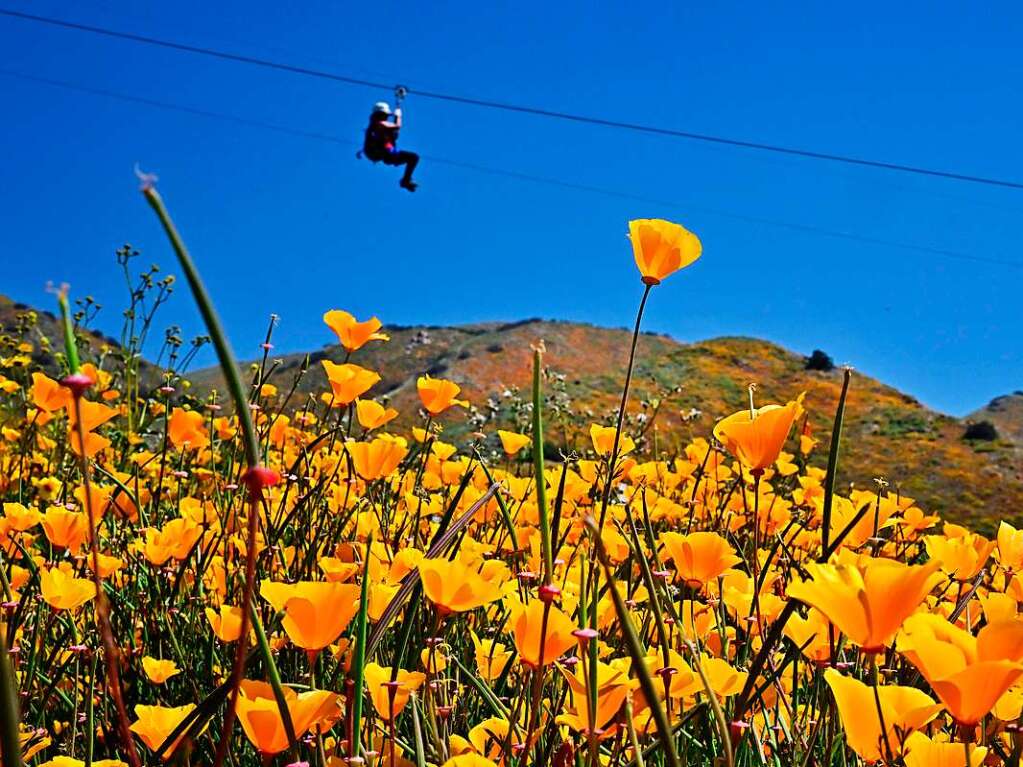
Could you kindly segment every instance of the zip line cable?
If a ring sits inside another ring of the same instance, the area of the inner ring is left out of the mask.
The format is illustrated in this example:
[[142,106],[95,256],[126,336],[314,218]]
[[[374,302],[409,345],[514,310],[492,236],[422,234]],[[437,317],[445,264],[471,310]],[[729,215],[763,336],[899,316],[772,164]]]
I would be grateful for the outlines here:
[[[503,169],[423,154],[423,159],[441,165],[538,184],[692,211],[723,218],[786,229],[793,231],[883,247],[895,248],[952,259],[1023,269],[1023,262],[984,256],[911,243],[895,241],[848,232],[692,205],[684,201],[663,199],[629,192]],[[359,142],[341,138],[331,134],[300,129],[262,121],[114,91],[4,69],[0,69],[0,75],[22,80],[116,100],[272,131],[301,138],[349,147],[360,146]]]
[[[884,170],[1013,189],[1023,189],[1023,183],[1011,180],[931,169],[923,167],[798,148],[616,120],[505,102],[409,88],[408,93],[424,98],[574,122],[722,145]],[[312,77],[349,85],[393,91],[394,85],[267,59],[172,41],[8,9],[0,8],[0,15],[18,19],[180,51]]]

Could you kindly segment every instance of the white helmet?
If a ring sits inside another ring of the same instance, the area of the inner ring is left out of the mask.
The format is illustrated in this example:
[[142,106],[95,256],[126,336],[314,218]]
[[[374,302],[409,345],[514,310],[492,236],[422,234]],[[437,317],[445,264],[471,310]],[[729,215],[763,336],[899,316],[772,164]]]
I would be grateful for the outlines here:
[[379,112],[386,114],[391,114],[391,110],[390,105],[386,102],[381,101],[374,104],[373,111],[374,113]]

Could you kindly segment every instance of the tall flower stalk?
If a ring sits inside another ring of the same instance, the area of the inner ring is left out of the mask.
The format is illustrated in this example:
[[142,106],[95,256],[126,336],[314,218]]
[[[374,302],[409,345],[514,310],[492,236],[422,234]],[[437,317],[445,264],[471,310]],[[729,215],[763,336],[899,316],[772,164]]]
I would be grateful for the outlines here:
[[617,415],[613,444],[607,460],[607,475],[601,501],[599,527],[603,529],[620,453],[622,431],[629,398],[639,334],[646,305],[651,289],[672,273],[692,263],[699,258],[702,252],[702,245],[697,237],[680,225],[659,219],[637,219],[629,222],[629,235],[637,267],[640,271],[644,289],[635,320],[622,395]]
[[[235,357],[211,299],[188,251],[150,177],[143,177],[142,191],[165,231],[186,277],[217,354],[218,360],[232,398],[242,433],[247,469],[242,478],[248,492],[249,507],[247,525],[243,596],[241,604],[241,630],[233,662],[229,685],[228,706],[214,761],[215,767],[220,767],[226,758],[236,713],[239,686],[243,677],[251,618],[259,620],[251,609],[255,588],[257,536],[259,523],[259,509],[264,500],[264,490],[280,481],[278,474],[262,465],[259,442],[246,394],[238,370]],[[271,678],[274,695],[291,747],[295,745],[295,734],[281,686],[273,672]],[[264,658],[272,666],[273,661],[266,644],[262,643]]]
[[65,288],[56,293],[61,314],[68,374],[60,383],[71,392],[80,469],[84,490],[84,501],[88,522],[88,541],[93,582],[96,594],[96,618],[104,650],[107,686],[114,703],[120,736],[131,767],[137,767],[141,765],[131,732],[120,681],[120,650],[115,641],[110,621],[110,607],[103,588],[99,558],[98,530],[91,485],[91,475],[86,442],[86,433],[82,416],[82,399],[94,382],[82,371]]

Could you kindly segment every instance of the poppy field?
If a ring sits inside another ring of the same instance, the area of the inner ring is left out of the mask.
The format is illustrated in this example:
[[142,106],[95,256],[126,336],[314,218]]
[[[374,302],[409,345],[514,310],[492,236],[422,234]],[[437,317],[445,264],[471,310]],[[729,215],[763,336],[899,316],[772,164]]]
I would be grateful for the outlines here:
[[172,279],[144,273],[125,318],[130,327],[118,349],[97,345],[76,327],[89,305],[73,313],[66,290],[57,292],[63,335],[50,338],[25,330],[0,337],[0,753],[5,766],[228,765],[503,767],[941,766],[1018,765],[1023,754],[1023,618],[1023,532],[1003,521],[992,539],[941,519],[881,480],[855,490],[841,483],[844,408],[853,378],[848,370],[824,441],[809,433],[805,401],[761,402],[754,382],[732,413],[693,441],[654,440],[630,418],[632,373],[645,308],[664,279],[681,280],[702,249],[696,234],[656,218],[629,222],[638,307],[616,416],[590,423],[585,451],[553,455],[544,436],[550,387],[541,338],[533,349],[529,407],[491,418],[455,442],[444,433],[469,406],[457,382],[423,374],[417,381],[420,412],[400,414],[373,390],[381,375],[360,364],[360,350],[390,342],[380,322],[333,308],[324,314],[323,336],[344,349],[344,362],[319,361],[330,386],[311,399],[295,398],[287,374],[271,378],[269,333],[261,363],[240,371],[198,270],[157,191],[147,183],[143,195],[159,219],[222,368],[226,391],[194,391],[181,371],[190,351],[170,335],[167,355],[144,365],[138,350]]

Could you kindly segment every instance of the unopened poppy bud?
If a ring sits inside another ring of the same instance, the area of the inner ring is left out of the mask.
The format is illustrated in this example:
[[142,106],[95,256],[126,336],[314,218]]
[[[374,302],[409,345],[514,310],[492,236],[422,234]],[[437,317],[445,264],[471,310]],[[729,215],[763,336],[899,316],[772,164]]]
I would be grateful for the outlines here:
[[159,387],[158,391],[165,395],[169,395],[175,393],[175,388],[172,386],[167,385]]
[[581,628],[572,632],[573,636],[583,641],[588,641],[597,638],[598,633],[595,629],[589,628]]
[[280,479],[279,473],[271,469],[261,466],[256,466],[246,471],[242,478],[242,480],[248,488],[251,494],[255,497],[262,497],[262,492],[264,488],[270,487],[278,483]]
[[439,717],[443,720],[449,718],[452,712],[453,708],[450,706],[440,706],[436,709]]
[[92,379],[86,374],[81,372],[77,372],[64,377],[60,382],[62,386],[71,390],[73,395],[77,398],[82,396],[94,383]]
[[548,604],[554,601],[560,596],[561,592],[560,588],[552,584],[544,584],[538,590],[538,596],[541,601]]
[[749,727],[749,723],[742,721],[732,721],[729,726],[729,727],[733,742],[737,741],[742,737],[743,731]]

